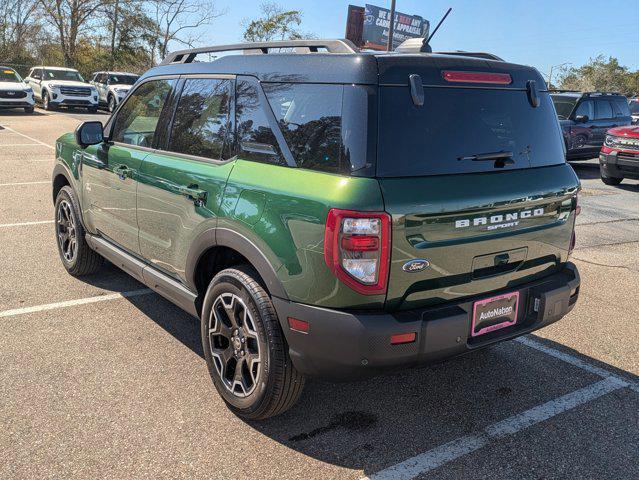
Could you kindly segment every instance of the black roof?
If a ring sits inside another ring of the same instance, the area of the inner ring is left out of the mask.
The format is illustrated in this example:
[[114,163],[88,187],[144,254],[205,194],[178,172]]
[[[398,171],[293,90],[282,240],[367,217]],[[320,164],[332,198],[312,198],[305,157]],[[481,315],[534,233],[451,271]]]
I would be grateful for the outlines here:
[[[255,54],[229,54],[210,61],[198,61],[190,52],[204,53],[224,51],[224,47],[212,47],[171,53],[163,63],[143,74],[142,80],[151,76],[193,74],[226,74],[254,76],[263,82],[326,83],[376,85],[408,85],[408,75],[415,73],[420,75],[425,85],[445,84],[441,72],[448,69],[497,73],[509,73],[514,81],[508,88],[525,88],[528,80],[537,80],[540,89],[546,89],[543,77],[534,68],[481,57],[465,56],[459,52],[452,54],[420,53],[373,52],[350,51],[342,45],[339,50],[329,53],[314,50],[304,53],[295,52]],[[251,51],[256,50],[255,44],[250,44]],[[234,46],[226,50],[239,50]],[[319,42],[342,42],[338,41],[314,41]]]

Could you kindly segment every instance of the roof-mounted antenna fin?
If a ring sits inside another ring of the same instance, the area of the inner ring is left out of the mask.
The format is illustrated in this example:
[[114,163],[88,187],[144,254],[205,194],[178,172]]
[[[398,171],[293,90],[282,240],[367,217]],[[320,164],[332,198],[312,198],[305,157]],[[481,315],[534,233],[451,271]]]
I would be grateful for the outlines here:
[[422,52],[431,53],[432,49],[429,44],[431,40],[440,27],[452,10],[452,7],[449,7],[447,11],[430,35],[423,42],[422,46],[420,50]]

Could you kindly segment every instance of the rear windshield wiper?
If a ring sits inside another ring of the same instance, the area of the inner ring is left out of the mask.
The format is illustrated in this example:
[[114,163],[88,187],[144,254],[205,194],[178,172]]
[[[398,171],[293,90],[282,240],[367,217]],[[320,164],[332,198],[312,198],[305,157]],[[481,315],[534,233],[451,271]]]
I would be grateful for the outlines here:
[[501,168],[506,165],[510,165],[514,164],[513,156],[513,152],[509,151],[501,151],[497,152],[486,153],[462,157],[458,157],[459,162],[460,161],[468,160],[473,161],[495,161],[495,167]]

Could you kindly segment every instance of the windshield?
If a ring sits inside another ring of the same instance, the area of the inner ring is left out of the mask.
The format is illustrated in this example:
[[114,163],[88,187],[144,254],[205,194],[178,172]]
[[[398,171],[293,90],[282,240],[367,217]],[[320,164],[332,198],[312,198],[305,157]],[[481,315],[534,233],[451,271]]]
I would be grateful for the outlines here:
[[0,82],[22,82],[22,80],[20,76],[14,71],[10,69],[4,69],[0,70]]
[[379,119],[378,175],[385,177],[414,176],[485,172],[526,168],[564,163],[563,141],[557,119],[548,92],[539,92],[540,106],[533,109],[525,90],[498,89],[424,87],[426,101],[422,107],[415,107],[406,87],[381,87],[381,105]]
[[639,101],[632,101],[629,103],[629,107],[632,115],[639,115]]
[[568,119],[574,108],[577,101],[577,99],[573,97],[561,95],[551,95],[552,100],[556,109],[558,118],[564,120]]
[[108,83],[113,85],[117,84],[128,85],[132,85],[136,82],[139,77],[135,75],[109,75]]
[[73,70],[44,70],[43,80],[61,80],[72,81],[85,82],[82,76],[77,71]]

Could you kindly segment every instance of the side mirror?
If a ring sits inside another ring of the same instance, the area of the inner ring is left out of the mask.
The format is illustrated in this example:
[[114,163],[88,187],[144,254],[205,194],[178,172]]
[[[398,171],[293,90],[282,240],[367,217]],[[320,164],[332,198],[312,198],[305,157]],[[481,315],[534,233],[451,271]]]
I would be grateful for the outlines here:
[[587,115],[578,115],[575,117],[575,121],[578,123],[585,123],[589,121],[589,116]]
[[98,121],[91,121],[80,124],[75,131],[75,138],[76,142],[81,148],[85,148],[90,145],[95,145],[103,142],[104,140],[102,123]]

